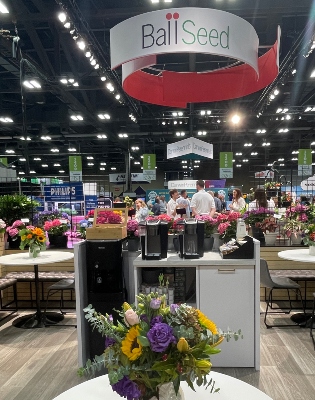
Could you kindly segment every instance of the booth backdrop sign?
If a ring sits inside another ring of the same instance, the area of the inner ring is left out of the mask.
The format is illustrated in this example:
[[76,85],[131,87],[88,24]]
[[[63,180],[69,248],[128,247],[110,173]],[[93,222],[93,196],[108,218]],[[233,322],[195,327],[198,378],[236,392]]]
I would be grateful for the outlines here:
[[88,195],[90,196],[85,196],[85,211],[86,213],[91,210],[93,210],[98,207],[97,200],[97,196],[95,195]]
[[198,155],[199,158],[208,158],[213,159],[213,144],[202,141],[194,137],[192,137],[173,143],[167,145],[167,159],[175,158],[178,157],[187,156],[191,154]]
[[161,10],[138,15],[120,23],[110,30],[111,67],[113,69],[132,60],[162,53],[194,53],[215,54],[237,59],[251,66],[258,73],[257,53],[259,40],[255,30],[251,24],[239,17],[223,11],[203,8],[172,8],[174,9]]
[[299,149],[298,158],[298,176],[303,176],[308,175],[308,176],[312,175],[312,156],[311,149]]
[[[110,183],[126,183],[126,174],[109,174]],[[134,182],[143,182],[150,183],[150,180],[146,179],[146,178],[143,173],[132,173],[131,176],[131,181]]]
[[183,189],[194,189],[196,192],[196,180],[178,180],[174,181],[168,181],[168,188],[169,190],[174,189],[180,190]]
[[[277,40],[273,47],[258,59],[258,37],[252,25],[238,16],[223,11],[204,8],[193,8],[175,8],[156,11],[136,16],[120,23],[111,29],[110,34],[111,62],[112,70],[122,64],[122,81],[123,89],[131,96],[139,100],[150,103],[174,107],[186,107],[188,102],[210,102],[242,97],[260,90],[270,84],[278,76],[279,62],[280,28],[278,30]],[[213,71],[198,72],[176,72],[164,70],[155,75],[141,70],[157,64],[157,55],[167,53],[193,53],[214,54],[241,61],[245,64]]]
[[65,202],[84,201],[83,186],[82,182],[72,182],[70,183],[66,183],[55,185],[45,185],[44,190],[45,202]]
[[220,169],[220,178],[233,178],[233,152],[220,152],[220,163],[219,161]]
[[217,180],[205,180],[205,188],[209,188],[213,191],[216,191],[212,189],[215,188],[224,188],[226,184],[226,179],[221,179]]
[[273,179],[274,177],[274,171],[269,170],[265,170],[265,171],[256,172],[255,174],[255,178],[269,178]]
[[69,156],[69,169],[70,181],[73,182],[81,182],[82,180],[82,160],[81,156],[75,156]]

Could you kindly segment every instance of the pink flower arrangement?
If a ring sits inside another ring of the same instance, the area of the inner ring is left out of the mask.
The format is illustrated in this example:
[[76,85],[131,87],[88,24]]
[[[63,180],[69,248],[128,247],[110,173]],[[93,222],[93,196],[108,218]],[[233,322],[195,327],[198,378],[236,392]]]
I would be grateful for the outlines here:
[[68,230],[68,228],[67,224],[63,224],[59,219],[55,219],[52,221],[45,221],[44,228],[44,230],[48,232],[49,234],[61,236]]
[[137,221],[138,220],[133,219],[129,219],[127,223],[127,236],[130,237],[138,237],[139,235],[138,227],[139,225]]
[[21,220],[15,220],[12,225],[7,227],[6,230],[7,233],[13,238],[17,238],[19,234],[19,231],[26,228],[25,222],[24,224]]
[[101,211],[97,214],[96,223],[97,224],[121,224],[122,222],[121,212],[120,211],[114,212],[116,211]]
[[236,236],[236,231],[237,219],[242,217],[241,213],[233,211],[232,212],[225,214],[219,214],[217,218],[218,230],[219,236],[220,234],[221,239],[230,238],[235,238]]

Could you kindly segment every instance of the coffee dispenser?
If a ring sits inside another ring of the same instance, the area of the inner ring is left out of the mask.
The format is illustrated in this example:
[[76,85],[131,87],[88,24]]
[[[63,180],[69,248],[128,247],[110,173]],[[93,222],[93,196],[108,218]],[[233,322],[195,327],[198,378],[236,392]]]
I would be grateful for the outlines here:
[[139,233],[141,240],[141,244],[142,260],[157,260],[163,258],[167,258],[168,240],[168,222],[151,220],[145,221],[139,223]]
[[188,219],[177,224],[184,224],[183,229],[179,231],[180,233],[179,237],[180,251],[180,257],[187,259],[196,259],[203,257],[204,253],[204,221],[198,221],[194,219]]

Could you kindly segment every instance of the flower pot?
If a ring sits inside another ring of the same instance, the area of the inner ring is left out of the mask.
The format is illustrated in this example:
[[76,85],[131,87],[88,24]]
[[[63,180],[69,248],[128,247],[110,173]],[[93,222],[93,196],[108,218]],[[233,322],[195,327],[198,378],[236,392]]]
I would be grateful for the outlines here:
[[309,246],[309,255],[315,256],[315,246]]
[[204,251],[211,251],[213,249],[214,241],[214,237],[205,237],[204,240]]
[[128,238],[128,245],[127,247],[129,252],[135,252],[139,250],[140,243],[140,239],[137,237],[133,238]]
[[54,235],[48,234],[48,235],[50,246],[53,246],[57,248],[67,248],[68,236],[64,235]]
[[301,243],[302,239],[300,235],[298,233],[296,236],[293,234],[292,233],[290,237],[291,243],[291,245],[301,245]]
[[276,242],[277,237],[277,233],[275,232],[268,232],[270,233],[266,233],[264,234],[265,240],[265,244],[268,246],[274,246]]
[[215,232],[217,233],[213,233],[213,235],[212,235],[214,240],[213,243],[212,251],[218,251],[220,246],[223,245],[224,241],[219,237],[219,233]]
[[36,245],[33,245],[29,247],[29,257],[34,258],[38,257],[39,256],[41,251],[41,247]]
[[9,245],[9,249],[19,249],[19,247],[21,243],[21,237],[19,236],[15,238],[17,239],[10,237],[12,236],[8,235],[7,240],[7,241]]
[[265,244],[265,237],[263,232],[260,228],[253,225],[251,226],[252,236],[252,237],[260,241],[261,242],[261,246],[264,246]]
[[174,240],[175,235],[173,234],[168,234],[168,251],[173,251],[175,250],[174,245],[173,238]]
[[174,250],[177,252],[179,252],[180,248],[179,243],[179,238],[180,237],[176,236],[173,238],[173,242]]

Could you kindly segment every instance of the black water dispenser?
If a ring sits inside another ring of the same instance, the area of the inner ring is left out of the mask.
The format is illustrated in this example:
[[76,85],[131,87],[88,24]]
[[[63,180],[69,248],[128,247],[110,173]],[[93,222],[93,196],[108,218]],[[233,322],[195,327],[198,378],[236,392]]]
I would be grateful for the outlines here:
[[168,226],[167,222],[161,221],[157,221],[154,220],[150,221],[139,222],[139,232],[141,240],[141,245],[142,259],[147,260],[157,260],[163,258],[167,258],[168,240]]
[[181,258],[190,259],[197,259],[204,256],[204,221],[198,221],[194,219],[188,219],[177,224],[184,225],[183,229],[179,230],[179,236],[180,254],[179,254]]

